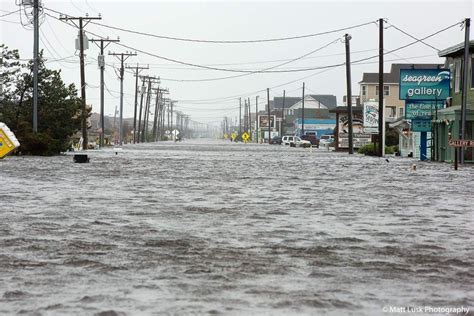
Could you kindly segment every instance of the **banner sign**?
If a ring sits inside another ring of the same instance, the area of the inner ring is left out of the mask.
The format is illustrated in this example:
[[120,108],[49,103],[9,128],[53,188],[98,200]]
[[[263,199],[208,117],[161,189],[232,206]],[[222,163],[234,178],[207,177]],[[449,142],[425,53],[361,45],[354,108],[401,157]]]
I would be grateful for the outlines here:
[[[259,118],[259,128],[263,129],[264,128],[268,128],[268,115],[260,115]],[[275,127],[274,123],[275,121],[275,117],[276,116],[272,115],[270,117],[270,127],[273,128]]]
[[405,119],[430,119],[435,116],[436,109],[440,110],[444,108],[444,102],[426,101],[405,100]]
[[448,142],[449,146],[458,147],[474,147],[474,140],[460,140],[450,139]]
[[378,134],[379,111],[379,107],[378,102],[374,102],[370,101],[368,102],[364,102],[363,109],[363,132],[373,134]]
[[411,123],[411,130],[414,132],[431,132],[431,128],[432,128],[430,119],[413,119]]
[[450,71],[443,69],[401,69],[400,72],[399,95],[399,100],[406,100],[410,99],[419,100],[443,100],[449,97],[450,87]]

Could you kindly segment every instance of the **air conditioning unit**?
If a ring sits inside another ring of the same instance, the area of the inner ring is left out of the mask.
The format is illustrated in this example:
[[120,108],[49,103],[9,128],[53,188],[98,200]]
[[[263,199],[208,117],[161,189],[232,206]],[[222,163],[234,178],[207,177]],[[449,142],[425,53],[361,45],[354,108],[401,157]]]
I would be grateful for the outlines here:
[[22,0],[22,5],[27,6],[33,6],[34,3],[33,2],[35,1],[31,0]]

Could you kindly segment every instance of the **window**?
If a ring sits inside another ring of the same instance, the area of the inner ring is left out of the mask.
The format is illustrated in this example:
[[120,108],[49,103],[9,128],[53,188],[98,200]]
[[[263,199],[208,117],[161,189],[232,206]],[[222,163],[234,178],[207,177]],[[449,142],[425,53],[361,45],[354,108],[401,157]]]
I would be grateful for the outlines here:
[[361,95],[363,96],[367,96],[367,87],[366,85],[362,85],[361,88]]
[[471,58],[471,68],[470,66],[471,72],[471,89],[474,89],[474,55],[472,55]]
[[459,93],[460,92],[461,84],[461,59],[457,59],[455,62],[454,77],[454,91],[455,93]]
[[[384,92],[384,96],[389,96],[390,94],[390,86],[386,85],[384,85],[383,88]],[[379,95],[379,87],[380,86],[376,85],[376,95]]]
[[401,107],[399,109],[399,117],[403,117],[404,115],[404,109],[405,108]]

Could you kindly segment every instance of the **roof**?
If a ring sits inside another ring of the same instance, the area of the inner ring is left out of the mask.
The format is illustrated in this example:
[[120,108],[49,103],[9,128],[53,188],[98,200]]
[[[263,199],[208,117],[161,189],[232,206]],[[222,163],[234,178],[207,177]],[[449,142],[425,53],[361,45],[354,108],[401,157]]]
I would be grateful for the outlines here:
[[[465,44],[466,43],[462,42],[458,44],[445,49],[438,52],[438,56],[441,57],[450,57],[462,55],[464,52],[464,46]],[[474,52],[474,40],[469,42],[469,52],[472,53]]]
[[[424,69],[443,68],[444,64],[392,64],[391,67],[390,73],[384,73],[383,78],[384,84],[388,83],[397,84],[399,83],[400,73],[400,69]],[[363,73],[363,79],[358,83],[378,83],[378,79],[379,73]]]
[[[327,94],[311,94],[313,95],[308,95],[310,96],[317,101],[318,101],[329,108],[330,109],[335,108],[337,105],[337,101],[336,96]],[[295,104],[301,101],[301,97],[285,97],[285,108],[289,108]],[[279,109],[283,107],[283,97],[274,97],[273,104],[274,104],[274,108]]]
[[[336,124],[336,120],[334,119],[304,119],[304,123],[307,124]],[[300,124],[302,119],[298,118],[294,120],[296,124]]]

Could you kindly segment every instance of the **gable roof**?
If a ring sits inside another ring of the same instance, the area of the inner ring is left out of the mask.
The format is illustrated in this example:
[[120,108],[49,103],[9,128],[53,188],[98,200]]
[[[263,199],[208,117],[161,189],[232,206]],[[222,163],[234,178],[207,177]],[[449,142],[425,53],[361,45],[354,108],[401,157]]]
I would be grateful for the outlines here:
[[[463,54],[464,52],[464,42],[462,42],[458,44],[445,49],[438,52],[438,56],[441,57],[448,57],[459,56]],[[470,53],[474,52],[474,40],[469,42],[469,51]]]
[[[337,105],[337,101],[336,96],[327,94],[311,94],[310,97],[324,105],[330,109],[335,108]],[[301,101],[301,97],[285,97],[285,108],[287,109],[299,102]],[[273,104],[275,109],[281,109],[283,106],[283,97],[274,97]],[[307,94],[306,97],[308,96]]]
[[[384,84],[388,83],[389,84],[398,84],[400,76],[400,69],[425,69],[442,68],[445,66],[442,64],[392,64],[391,67],[390,73],[384,73],[383,78]],[[378,83],[378,79],[379,73],[363,73],[363,77],[359,84],[364,83]]]

